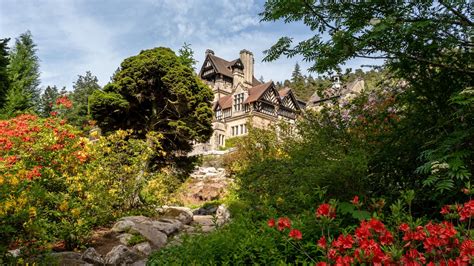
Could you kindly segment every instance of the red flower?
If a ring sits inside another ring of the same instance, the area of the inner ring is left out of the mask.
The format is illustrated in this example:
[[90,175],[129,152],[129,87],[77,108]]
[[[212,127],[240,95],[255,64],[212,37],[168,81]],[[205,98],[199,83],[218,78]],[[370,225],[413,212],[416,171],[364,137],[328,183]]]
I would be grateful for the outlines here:
[[275,219],[271,218],[273,219],[268,220],[267,225],[268,223],[268,226],[272,228],[275,227]]
[[297,229],[292,229],[289,234],[289,238],[290,237],[296,240],[301,240],[302,238],[302,233]]
[[463,221],[470,218],[474,216],[474,200],[470,200],[470,201],[465,203],[461,210],[459,212],[460,217],[460,221]]
[[354,197],[351,202],[353,203],[351,204],[357,205],[359,202],[359,198],[357,195],[355,196]]
[[291,222],[289,218],[285,217],[280,217],[278,220],[278,225],[277,229],[280,231],[284,230],[286,228],[290,228],[291,226]]
[[445,215],[450,213],[449,208],[450,210],[450,206],[448,205],[446,205],[442,207],[440,213],[440,214]]
[[56,99],[56,105],[58,106],[62,105],[67,109],[73,108],[72,107],[72,103],[68,98],[67,96],[62,96]]
[[319,206],[316,212],[318,218],[320,217],[324,217],[335,218],[335,211],[334,207],[327,203],[324,203]]
[[325,236],[323,236],[318,240],[317,245],[323,249],[326,249],[327,245],[327,242]]
[[314,266],[326,266],[329,265],[325,262],[319,262]]
[[410,230],[410,226],[406,223],[402,223],[401,225],[400,223],[399,229],[400,231],[405,232],[409,231]]

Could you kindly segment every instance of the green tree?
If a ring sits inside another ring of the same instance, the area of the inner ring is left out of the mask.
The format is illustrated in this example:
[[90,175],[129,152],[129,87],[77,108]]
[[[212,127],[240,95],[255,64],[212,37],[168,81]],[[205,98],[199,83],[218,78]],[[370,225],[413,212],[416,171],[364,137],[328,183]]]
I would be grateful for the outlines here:
[[184,45],[178,51],[178,56],[182,64],[187,66],[194,70],[195,70],[195,66],[197,62],[194,58],[194,52],[191,48],[191,45],[186,43],[184,43]]
[[56,100],[60,95],[60,94],[56,86],[47,86],[42,95],[41,96],[41,103],[40,114],[44,117],[48,117],[52,111]]
[[20,35],[15,41],[15,45],[10,53],[10,61],[7,70],[10,82],[10,87],[7,93],[3,113],[9,115],[31,109],[35,111],[39,110],[40,100],[40,90],[39,85],[40,83],[39,60],[36,54],[36,44],[34,44],[31,33],[28,31]]
[[[472,27],[472,4],[464,1],[450,2],[367,2],[321,3],[317,1],[302,0],[296,1],[268,0],[262,15],[264,21],[301,21],[315,31],[313,36],[294,45],[291,37],[282,37],[266,53],[265,60],[273,60],[282,55],[293,56],[300,54],[309,62],[313,63],[310,70],[322,72],[339,69],[339,65],[352,58],[384,59],[387,70],[395,81],[392,87],[399,90],[393,107],[400,111],[401,120],[389,135],[382,140],[385,144],[371,160],[370,175],[373,182],[373,193],[388,194],[398,194],[400,189],[415,188],[419,199],[418,206],[426,212],[440,204],[455,201],[463,182],[469,178],[474,168],[473,147],[474,131],[472,127],[472,102],[461,100],[463,95],[469,95],[474,82]],[[434,162],[445,162],[449,167],[440,177],[431,179],[434,190],[425,189],[431,184],[424,182],[434,168]],[[445,196],[444,190],[453,190],[449,197]],[[427,163],[423,169],[416,170],[422,163]]]
[[125,59],[122,63],[120,69],[115,75],[112,82],[105,86],[103,90],[95,90],[89,99],[91,115],[106,133],[118,129],[133,129],[137,137],[145,138],[146,134],[153,131],[163,134],[162,146],[165,151],[176,155],[180,152],[187,152],[191,150],[193,141],[203,142],[209,139],[212,132],[211,122],[212,118],[211,101],[213,96],[211,90],[199,80],[188,65],[183,64],[173,51],[168,48],[161,47],[143,51],[138,55]]
[[8,46],[7,46],[10,39],[6,38],[7,39],[0,39],[0,111],[3,106],[5,101],[7,91],[8,91],[9,87],[9,83],[7,71],[7,67],[9,62],[8,55]]
[[102,89],[98,83],[98,78],[88,71],[83,75],[79,75],[77,81],[74,82],[73,87],[73,92],[69,95],[73,103],[73,107],[71,111],[67,114],[68,121],[72,124],[79,126],[84,126],[89,119],[88,104],[88,98],[93,92]]

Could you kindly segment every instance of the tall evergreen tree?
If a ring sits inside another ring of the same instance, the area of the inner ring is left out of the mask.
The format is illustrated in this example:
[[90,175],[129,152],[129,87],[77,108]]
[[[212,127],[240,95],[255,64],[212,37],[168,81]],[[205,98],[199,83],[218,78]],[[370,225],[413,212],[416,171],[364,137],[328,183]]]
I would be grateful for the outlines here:
[[16,112],[31,109],[35,111],[39,110],[40,100],[40,90],[39,85],[40,83],[39,60],[36,54],[37,49],[33,41],[31,33],[28,31],[15,40],[15,45],[10,54],[10,60],[7,71],[10,82],[10,86],[6,96],[6,101],[3,112],[8,115],[12,115]]
[[7,70],[8,62],[9,64],[8,53],[8,47],[7,45],[10,39],[6,38],[7,39],[0,39],[0,110],[3,106],[5,101],[7,90],[8,92],[9,84]]
[[53,106],[56,100],[60,94],[56,86],[47,86],[43,93],[41,97],[41,105],[40,114],[44,117],[48,117],[52,111],[53,110]]
[[70,96],[73,103],[73,108],[68,115],[69,122],[75,125],[79,126],[83,126],[88,119],[89,121],[88,108],[88,98],[94,91],[102,89],[98,83],[98,78],[88,71],[83,75],[79,75],[78,80],[74,83],[73,87],[73,91]]
[[184,45],[178,51],[178,56],[182,64],[187,66],[194,70],[195,70],[195,67],[194,67],[197,62],[194,58],[194,51],[191,49],[190,44],[184,43]]

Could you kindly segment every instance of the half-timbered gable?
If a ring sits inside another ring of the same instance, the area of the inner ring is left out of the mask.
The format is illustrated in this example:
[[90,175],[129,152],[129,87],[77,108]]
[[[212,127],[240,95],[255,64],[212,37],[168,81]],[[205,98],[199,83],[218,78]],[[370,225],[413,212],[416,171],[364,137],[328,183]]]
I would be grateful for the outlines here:
[[207,50],[204,62],[199,73],[200,78],[211,87],[214,93],[214,111],[215,115],[213,124],[214,134],[209,143],[213,149],[225,145],[226,139],[240,135],[247,134],[247,123],[251,123],[255,127],[259,127],[264,128],[282,119],[290,122],[295,120],[300,109],[300,104],[292,92],[289,88],[277,91],[275,84],[271,81],[264,83],[259,82],[254,76],[254,63],[253,54],[246,50],[241,50],[239,58],[229,61],[216,56],[212,50]]

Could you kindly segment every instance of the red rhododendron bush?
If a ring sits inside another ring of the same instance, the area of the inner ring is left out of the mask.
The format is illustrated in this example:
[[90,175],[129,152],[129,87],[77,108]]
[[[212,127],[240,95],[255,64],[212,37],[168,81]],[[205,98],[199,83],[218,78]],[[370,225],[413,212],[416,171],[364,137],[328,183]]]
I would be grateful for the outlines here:
[[80,137],[78,132],[73,127],[66,124],[64,120],[55,117],[44,119],[39,118],[33,115],[21,115],[12,119],[0,121],[0,249],[0,254],[4,254],[6,247],[11,249],[21,247],[27,251],[37,247],[48,249],[57,240],[65,240],[69,244],[75,244],[91,224],[91,217],[95,216],[100,207],[91,195],[98,191],[97,184],[90,180],[86,180],[82,174],[87,162],[90,158],[88,143],[88,139]]
[[[415,219],[409,214],[401,215],[396,205],[392,206],[392,215],[385,216],[380,212],[376,212],[369,218],[361,218],[359,224],[352,226],[340,227],[343,219],[336,215],[338,203],[334,201],[321,204],[316,208],[315,218],[321,232],[320,238],[312,243],[305,243],[305,235],[298,229],[292,226],[292,222],[288,217],[273,218],[268,221],[268,226],[286,234],[287,240],[295,248],[305,255],[307,259],[318,265],[453,265],[472,265],[474,261],[474,248],[473,231],[471,223],[474,215],[474,200],[470,200],[462,204],[458,204],[443,207],[440,213],[444,216],[444,220],[438,221]],[[359,213],[362,205],[357,196],[350,202],[359,208]]]
[[[9,249],[20,248],[22,256],[27,257],[34,251],[61,248],[71,249],[83,243],[92,227],[106,222],[116,216],[127,206],[131,206],[131,198],[136,196],[141,187],[137,186],[133,181],[136,175],[141,169],[142,162],[155,153],[148,149],[144,141],[129,138],[130,132],[119,131],[107,137],[100,137],[94,144],[87,138],[80,136],[80,132],[60,118],[63,110],[59,108],[50,119],[26,114],[7,120],[0,121],[0,261]],[[58,107],[68,107],[67,99],[61,98]],[[159,136],[155,136],[158,145]]]

